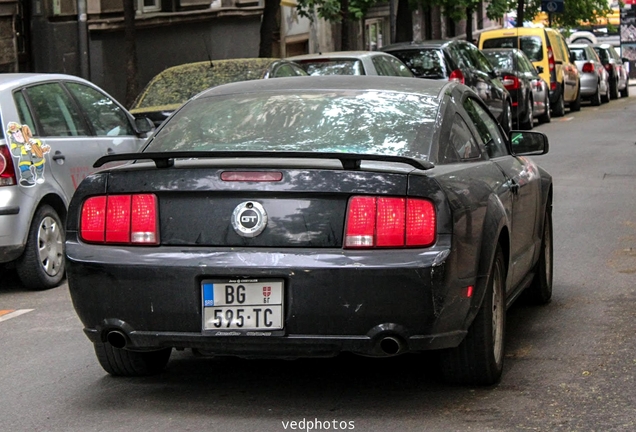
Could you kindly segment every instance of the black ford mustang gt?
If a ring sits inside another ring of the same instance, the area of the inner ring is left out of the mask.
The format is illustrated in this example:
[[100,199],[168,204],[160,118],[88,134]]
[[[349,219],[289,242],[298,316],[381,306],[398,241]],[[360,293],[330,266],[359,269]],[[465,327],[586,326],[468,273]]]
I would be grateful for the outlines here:
[[73,197],[67,219],[68,282],[73,303],[103,368],[112,375],[146,375],[160,372],[167,364],[172,348],[190,348],[200,354],[282,358],[332,356],[344,351],[373,356],[387,356],[438,349],[441,370],[448,381],[491,385],[500,378],[504,356],[505,310],[525,289],[528,299],[547,304],[552,293],[552,178],[526,156],[547,153],[548,139],[538,132],[512,132],[509,140],[476,93],[460,83],[384,77],[335,77],[327,76],[236,83],[213,88],[190,100],[155,133],[141,154],[105,156],[95,166],[126,159],[136,162],[105,169],[85,178]]

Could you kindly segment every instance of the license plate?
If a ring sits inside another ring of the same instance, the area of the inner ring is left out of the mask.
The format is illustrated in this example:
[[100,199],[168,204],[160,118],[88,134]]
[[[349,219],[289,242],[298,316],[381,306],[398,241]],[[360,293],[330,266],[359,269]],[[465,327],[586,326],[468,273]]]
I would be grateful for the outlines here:
[[232,280],[220,282],[216,281],[206,281],[202,282],[203,300],[203,330],[279,330],[283,328],[283,282],[268,280],[260,281],[252,279],[246,280]]

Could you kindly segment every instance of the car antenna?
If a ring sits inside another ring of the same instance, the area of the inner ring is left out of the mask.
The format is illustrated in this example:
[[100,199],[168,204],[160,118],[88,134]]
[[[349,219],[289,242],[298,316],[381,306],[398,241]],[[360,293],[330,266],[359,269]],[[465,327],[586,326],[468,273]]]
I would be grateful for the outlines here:
[[205,48],[206,53],[209,61],[210,69],[214,68],[214,65],[212,61],[209,48],[205,36],[202,37]]

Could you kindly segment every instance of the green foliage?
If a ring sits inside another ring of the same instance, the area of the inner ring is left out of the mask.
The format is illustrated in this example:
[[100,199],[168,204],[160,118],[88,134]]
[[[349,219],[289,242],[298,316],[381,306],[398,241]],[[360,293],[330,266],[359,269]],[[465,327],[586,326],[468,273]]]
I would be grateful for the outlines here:
[[[330,22],[340,22],[344,16],[343,0],[297,0],[297,10],[300,16],[302,16],[313,19],[314,14]],[[363,18],[370,7],[378,3],[382,3],[384,0],[349,0],[347,10],[349,20],[359,20]]]
[[151,80],[133,104],[131,112],[138,113],[162,110],[173,110],[198,93],[209,88],[228,83],[262,78],[270,65],[277,59],[269,58],[252,58],[248,59],[236,59],[208,61],[184,64],[166,69]]

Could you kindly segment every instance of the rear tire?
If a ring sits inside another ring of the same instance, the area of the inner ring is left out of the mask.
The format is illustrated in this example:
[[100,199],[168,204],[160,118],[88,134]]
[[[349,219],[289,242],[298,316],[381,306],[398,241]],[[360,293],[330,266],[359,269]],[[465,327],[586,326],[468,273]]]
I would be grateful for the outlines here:
[[612,81],[610,84],[610,93],[611,99],[617,99],[619,98],[618,83],[616,80],[612,80]]
[[532,130],[534,126],[533,106],[533,102],[531,98],[529,97],[527,98],[526,109],[527,113],[526,115],[526,119],[520,124],[520,128],[524,130]]
[[576,112],[580,111],[581,107],[581,98],[580,87],[579,87],[577,92],[577,96],[575,100],[569,104],[570,112]]
[[504,359],[505,322],[505,266],[504,257],[500,247],[498,245],[489,276],[486,292],[479,311],[470,327],[466,336],[458,347],[440,351],[440,366],[445,380],[449,382],[470,385],[491,385],[498,382],[502,374]]
[[551,121],[551,109],[550,104],[549,95],[546,94],[545,105],[545,111],[542,115],[538,117],[539,123],[543,124],[544,123],[550,123]]
[[543,234],[541,246],[541,251],[539,259],[535,267],[535,275],[531,284],[526,290],[525,295],[529,303],[541,305],[547,304],[551,301],[552,293],[553,271],[553,241],[552,220],[551,211],[547,209],[544,218]]
[[65,267],[64,242],[65,238],[64,228],[60,218],[55,210],[50,205],[41,205],[34,214],[29,232],[25,249],[22,255],[16,262],[16,267],[19,278],[25,287],[32,290],[42,290],[56,287],[64,277]]
[[563,95],[561,94],[555,104],[553,110],[552,115],[555,117],[561,117],[565,115],[565,105],[563,97]]
[[598,106],[601,104],[600,85],[600,83],[597,88],[597,89],[596,93],[592,96],[590,100],[592,106]]
[[620,90],[620,96],[623,97],[629,97],[629,82],[626,82],[625,88],[622,90]]
[[164,370],[169,360],[172,348],[167,348],[156,351],[145,351],[141,352],[115,348],[108,343],[94,343],[94,347],[97,358],[100,364],[105,371],[111,375],[116,376],[123,376],[134,377],[156,375]]
[[606,92],[605,94],[601,96],[602,103],[607,103],[609,102],[611,97],[610,94],[610,90],[609,81],[606,86]]

